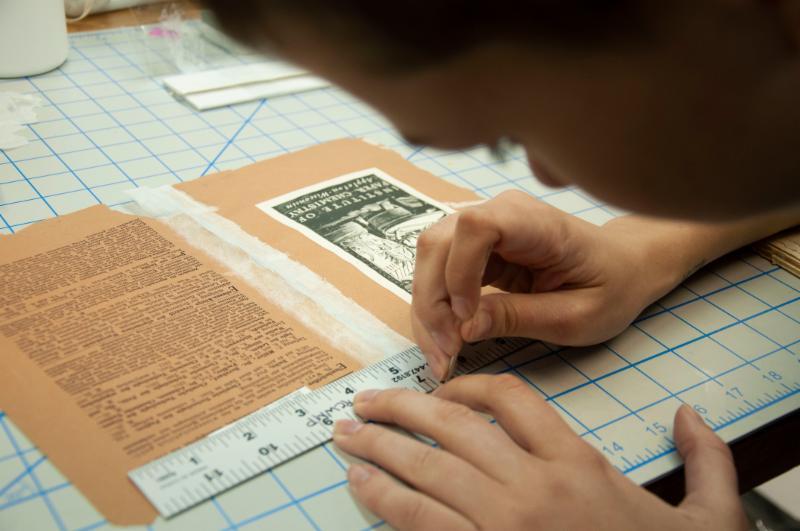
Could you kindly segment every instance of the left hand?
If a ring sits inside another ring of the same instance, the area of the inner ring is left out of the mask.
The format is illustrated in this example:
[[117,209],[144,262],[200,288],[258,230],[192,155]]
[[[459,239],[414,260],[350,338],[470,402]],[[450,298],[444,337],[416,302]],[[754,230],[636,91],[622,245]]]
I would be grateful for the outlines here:
[[[658,530],[747,529],[738,495],[735,471],[729,449],[687,405],[680,408],[676,416],[675,440],[686,465],[687,496],[678,508],[668,505],[615,470],[602,455],[572,431],[549,405],[524,383],[511,375],[491,376],[462,376],[439,388],[433,396],[407,390],[365,391],[356,396],[355,411],[364,419],[393,424],[435,439],[441,448],[435,448],[377,425],[345,420],[337,423],[333,441],[345,451],[379,465],[386,473],[371,465],[359,464],[351,466],[348,476],[354,496],[366,507],[397,529],[429,530],[456,529],[559,529]],[[497,426],[488,422],[474,411],[488,412],[497,420]]]

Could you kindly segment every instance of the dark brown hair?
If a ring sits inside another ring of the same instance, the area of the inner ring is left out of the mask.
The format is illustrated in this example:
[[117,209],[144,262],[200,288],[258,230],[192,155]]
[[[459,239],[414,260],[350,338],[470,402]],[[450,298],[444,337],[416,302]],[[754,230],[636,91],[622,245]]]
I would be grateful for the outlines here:
[[310,24],[312,28],[348,46],[372,66],[393,69],[415,68],[443,61],[484,43],[502,41],[526,44],[573,46],[600,41],[608,42],[631,31],[636,2],[631,0],[407,0],[396,2],[385,0],[204,0],[205,4],[213,11],[225,31],[240,41],[257,47],[265,45],[282,46],[281,32],[291,31],[291,23]]

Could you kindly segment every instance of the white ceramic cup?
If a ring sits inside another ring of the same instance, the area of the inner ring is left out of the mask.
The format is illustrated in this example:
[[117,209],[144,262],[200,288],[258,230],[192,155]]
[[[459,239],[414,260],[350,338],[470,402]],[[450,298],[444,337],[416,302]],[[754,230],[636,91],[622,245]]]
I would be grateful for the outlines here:
[[43,73],[58,67],[67,59],[68,44],[63,0],[0,0],[0,77],[23,77]]

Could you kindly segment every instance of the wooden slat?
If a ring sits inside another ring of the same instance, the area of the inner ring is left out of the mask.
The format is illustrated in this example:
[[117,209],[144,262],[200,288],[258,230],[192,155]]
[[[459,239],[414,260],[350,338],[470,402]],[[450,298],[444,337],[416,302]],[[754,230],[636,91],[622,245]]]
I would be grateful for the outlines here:
[[787,270],[796,276],[800,277],[800,227],[797,227],[783,232],[754,244],[753,248],[759,254],[771,262]]
[[184,0],[182,1],[162,2],[90,15],[80,21],[68,24],[67,28],[70,33],[86,31],[92,31],[123,27],[135,26],[159,22],[163,9],[175,7],[179,8],[183,18],[188,19],[199,18],[200,8],[196,2]]

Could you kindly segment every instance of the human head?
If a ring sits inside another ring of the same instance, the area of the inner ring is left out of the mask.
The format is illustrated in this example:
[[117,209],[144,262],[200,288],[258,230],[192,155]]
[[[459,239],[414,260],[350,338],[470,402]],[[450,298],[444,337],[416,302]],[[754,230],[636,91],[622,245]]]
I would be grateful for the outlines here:
[[549,0],[409,0],[400,4],[369,0],[206,0],[228,32],[255,47],[266,47],[340,85],[384,113],[411,142],[449,149],[466,148],[508,137],[524,146],[537,176],[548,184],[576,184],[599,198],[624,208],[651,214],[700,219],[727,219],[800,204],[800,0]]

